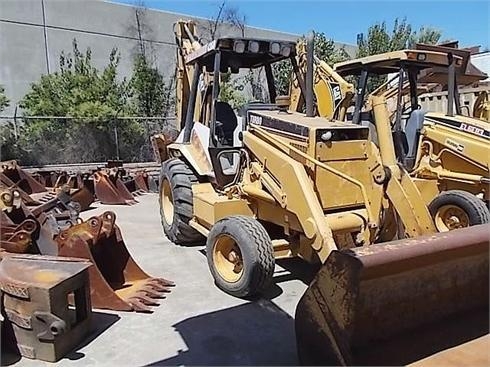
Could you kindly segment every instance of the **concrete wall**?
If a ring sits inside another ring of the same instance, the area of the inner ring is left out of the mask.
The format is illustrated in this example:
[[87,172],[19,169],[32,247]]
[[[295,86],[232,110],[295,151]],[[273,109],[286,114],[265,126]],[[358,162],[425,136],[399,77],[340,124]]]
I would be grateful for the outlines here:
[[[96,0],[0,0],[0,83],[4,86],[11,105],[1,115],[11,115],[17,103],[29,89],[30,84],[44,74],[57,71],[60,52],[64,50],[68,52],[72,49],[72,42],[75,37],[81,50],[91,47],[94,64],[101,68],[107,63],[110,50],[116,46],[121,53],[120,76],[130,76],[132,66],[132,55],[138,45],[138,34],[136,24],[135,9],[131,6]],[[172,78],[174,71],[175,51],[173,29],[173,23],[181,18],[189,18],[189,16],[155,10],[147,10],[144,15],[145,28],[143,34],[153,49],[157,65],[167,78]],[[254,37],[293,40],[297,39],[299,35],[248,27],[245,36]],[[231,29],[224,28],[221,33],[232,34]],[[346,45],[346,51],[353,52],[353,46]],[[201,22],[207,22],[203,19],[197,20]]]

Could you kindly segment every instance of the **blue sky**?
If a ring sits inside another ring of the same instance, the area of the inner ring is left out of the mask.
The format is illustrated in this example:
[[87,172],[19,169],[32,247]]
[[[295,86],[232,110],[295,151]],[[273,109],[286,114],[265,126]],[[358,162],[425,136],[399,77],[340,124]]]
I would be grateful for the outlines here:
[[[443,33],[443,39],[458,39],[461,46],[481,45],[484,49],[490,47],[490,30],[489,26],[490,14],[490,1],[486,0],[442,0],[424,1],[420,0],[408,1],[355,1],[351,0],[337,1],[296,1],[280,0],[264,1],[250,0],[246,1],[228,0],[229,5],[237,8],[246,16],[248,25],[304,35],[310,29],[326,33],[328,37],[340,42],[355,44],[357,33],[366,32],[369,26],[376,22],[386,21],[390,29],[394,19],[406,17],[416,30],[421,26],[430,26],[440,29]],[[210,17],[215,14],[221,1],[198,1],[182,0],[178,1],[156,0],[143,0],[146,7],[203,17]],[[117,2],[132,4],[137,3],[141,0],[111,0]]]

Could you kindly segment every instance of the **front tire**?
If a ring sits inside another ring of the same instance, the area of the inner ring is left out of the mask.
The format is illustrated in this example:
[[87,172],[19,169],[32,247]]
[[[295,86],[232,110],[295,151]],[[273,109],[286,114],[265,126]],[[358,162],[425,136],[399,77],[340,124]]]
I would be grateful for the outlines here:
[[474,195],[468,192],[460,190],[450,190],[439,194],[429,205],[429,210],[434,220],[435,226],[439,232],[444,232],[459,228],[467,227],[480,224],[485,224],[490,222],[490,213],[485,203]]
[[166,161],[162,164],[159,183],[159,199],[161,220],[164,231],[167,237],[176,244],[183,245],[190,245],[204,242],[204,237],[193,228],[189,226],[189,222],[193,215],[193,206],[192,185],[199,182],[197,178],[189,167],[180,159],[173,158]]
[[206,252],[209,267],[217,286],[225,292],[237,297],[250,297],[258,295],[268,288],[272,281],[275,264],[274,254],[272,242],[265,228],[254,218],[240,215],[227,217],[219,221],[212,227],[207,239]]

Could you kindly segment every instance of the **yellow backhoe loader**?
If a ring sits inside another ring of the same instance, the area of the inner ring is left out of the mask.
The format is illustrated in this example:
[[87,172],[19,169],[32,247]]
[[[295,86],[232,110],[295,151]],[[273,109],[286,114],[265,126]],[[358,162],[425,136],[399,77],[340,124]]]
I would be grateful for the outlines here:
[[[180,107],[182,131],[174,142],[159,139],[157,152],[163,152],[160,182],[160,203],[162,223],[166,234],[175,244],[186,245],[206,241],[206,254],[210,270],[218,287],[236,297],[251,297],[264,291],[272,281],[275,259],[298,256],[311,263],[323,263],[322,268],[300,302],[296,315],[297,342],[300,362],[350,364],[358,362],[358,348],[373,340],[392,338],[463,312],[488,308],[488,234],[486,226],[476,226],[438,234],[422,197],[407,171],[397,163],[386,103],[381,96],[369,96],[376,118],[377,145],[372,142],[368,126],[314,116],[313,65],[313,37],[309,36],[307,46],[307,64],[305,78],[298,69],[295,42],[241,38],[220,38],[186,53],[178,49],[178,70],[191,71],[188,96],[179,99],[187,104]],[[227,102],[219,100],[220,73],[260,68],[265,70],[270,101],[277,100],[271,65],[284,60],[290,61],[306,100],[306,114],[290,111],[283,104],[255,103],[244,106],[238,117]],[[187,23],[179,22],[177,26],[178,37],[196,38]],[[436,53],[426,52],[426,57],[446,67],[448,61]],[[401,50],[398,57],[408,59],[412,53]],[[390,310],[386,325],[383,320],[385,310]],[[424,300],[430,307],[422,308]]]
[[[443,231],[490,222],[490,214],[488,210],[490,175],[490,125],[482,120],[463,116],[458,95],[456,69],[461,67],[461,59],[449,52],[436,48],[440,58],[448,60],[445,66],[428,57],[420,60],[399,58],[396,53],[387,53],[344,62],[335,65],[335,70],[341,75],[359,75],[359,82],[352,122],[373,127],[377,123],[376,116],[372,111],[362,111],[366,90],[366,81],[370,75],[398,74],[395,85],[391,87],[384,85],[372,92],[372,96],[380,97],[385,100],[396,99],[395,112],[391,120],[397,159],[410,173],[429,208],[438,230]],[[418,94],[424,87],[417,84],[417,78],[426,82],[443,83],[448,86],[447,113],[427,112],[422,111],[418,103]],[[459,75],[458,82],[471,81],[481,77],[469,75]],[[404,103],[404,94],[409,96],[408,108]],[[426,55],[423,50],[419,50],[416,54]],[[446,81],[441,80],[445,75]]]
[[[314,58],[314,88],[316,99],[316,115],[324,117],[350,121],[354,123],[368,125],[376,141],[375,117],[370,107],[365,105],[368,98],[365,86],[368,76],[397,73],[396,77],[389,80],[370,94],[384,98],[388,103],[397,159],[410,173],[430,210],[438,230],[443,231],[490,222],[490,214],[488,210],[490,174],[490,124],[479,119],[462,116],[456,83],[473,83],[487,76],[483,74],[464,74],[470,53],[457,49],[466,58],[454,57],[454,66],[448,61],[444,66],[431,60],[400,59],[397,53],[387,53],[348,61],[335,65],[335,70],[322,61]],[[453,92],[448,93],[446,114],[422,111],[416,97],[441,83],[445,86],[451,83]],[[305,102],[297,78],[293,76],[290,84],[291,110],[302,111]],[[354,113],[346,113],[354,99],[354,87],[344,79],[346,75],[360,76]],[[297,59],[301,73],[305,75],[306,54],[304,43],[299,43],[297,49]],[[418,45],[422,49],[429,47],[438,51],[440,57],[450,59],[454,50],[446,47]],[[484,105],[484,97],[474,105]],[[425,84],[418,83],[419,76]]]

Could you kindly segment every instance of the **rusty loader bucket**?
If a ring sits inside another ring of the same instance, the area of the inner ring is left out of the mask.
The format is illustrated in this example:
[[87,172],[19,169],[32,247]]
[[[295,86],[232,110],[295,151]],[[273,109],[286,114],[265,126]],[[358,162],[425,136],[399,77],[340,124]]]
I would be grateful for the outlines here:
[[116,205],[131,205],[137,202],[134,197],[129,191],[120,178],[115,175],[109,175],[101,171],[97,171],[93,173],[94,179],[94,188],[97,199],[103,204]]
[[[298,352],[301,365],[403,365],[437,355],[439,365],[489,365],[489,247],[490,234],[488,225],[480,225],[438,234],[352,249],[332,252],[299,302],[296,312],[295,323]],[[476,352],[469,353],[463,358],[457,348],[467,342],[483,346]]]
[[84,222],[75,225],[61,232],[56,238],[60,256],[79,257],[88,259],[96,266],[90,267],[92,305],[97,308],[127,311],[136,310],[134,311],[151,312],[151,306],[159,305],[156,299],[164,297],[164,293],[169,292],[169,288],[173,283],[164,279],[151,277],[140,268],[131,256],[125,244],[120,231],[115,222],[115,214],[111,212],[106,212],[101,215],[93,217]]

